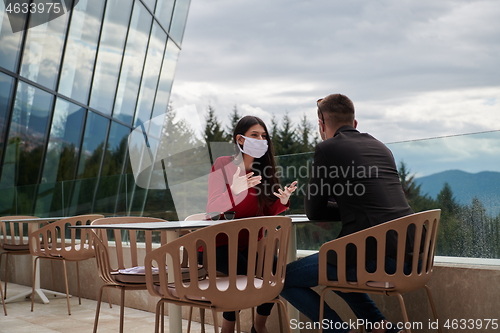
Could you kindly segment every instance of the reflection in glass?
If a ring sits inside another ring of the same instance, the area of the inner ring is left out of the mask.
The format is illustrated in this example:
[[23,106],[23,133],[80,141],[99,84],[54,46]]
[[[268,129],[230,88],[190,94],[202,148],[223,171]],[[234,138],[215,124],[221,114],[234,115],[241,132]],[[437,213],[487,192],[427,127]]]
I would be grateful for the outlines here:
[[[18,61],[21,42],[25,31],[21,31],[13,34],[8,15],[5,11],[5,6],[4,1],[0,1],[0,66],[14,72],[17,72]],[[21,14],[16,15],[15,19],[25,21],[27,17],[27,14]],[[24,25],[22,22],[20,25]]]
[[42,183],[52,183],[58,181],[69,180],[74,178],[76,170],[81,138],[85,109],[59,98],[56,103],[45,161],[42,179]]
[[100,0],[80,0],[73,10],[70,26],[70,30],[66,47],[59,86],[59,92],[82,103],[87,104],[95,58],[97,45],[104,7],[104,2]]
[[178,57],[180,50],[173,42],[169,41],[167,45],[167,49],[164,57],[159,85],[157,91],[152,118],[153,118],[166,112],[167,110],[170,94],[175,72]]
[[155,4],[156,0],[142,0],[142,2],[152,11],[150,12],[154,12],[155,6]]
[[158,81],[159,72],[158,70],[161,66],[162,61],[167,38],[166,34],[155,21],[153,28],[148,49],[146,61],[137,104],[137,110],[135,116],[134,127],[138,126],[149,120],[151,115]]
[[95,201],[94,211],[101,211],[114,212],[120,183],[121,175],[124,165],[127,150],[128,136],[130,132],[130,128],[124,126],[114,122],[112,122],[108,142],[108,146],[105,152],[105,157]]
[[78,159],[85,109],[61,99],[58,99],[56,103],[45,161],[41,183],[38,189],[38,193],[35,210],[35,214],[42,214],[47,212],[51,212],[53,216],[65,216],[65,201],[70,190],[69,182],[62,181],[74,179]]
[[4,163],[0,183],[1,188],[32,184],[37,184],[46,139],[45,136],[53,103],[53,95],[47,93],[23,82],[19,82],[14,107],[5,155]]
[[66,213],[71,215],[84,214],[92,212],[92,205],[94,201],[98,176],[104,152],[105,141],[108,130],[109,120],[88,110],[88,113],[79,164],[77,174],[78,179],[73,182],[73,187],[70,195],[66,196],[70,198],[69,207]]
[[152,17],[150,14],[140,2],[136,2],[135,4],[128,35],[126,49],[123,61],[115,104],[114,108],[113,117],[127,124],[132,124],[137,98],[148,42],[151,27]]
[[125,44],[133,1],[131,0],[109,0],[107,4],[98,54],[91,94],[90,106],[104,113],[110,115],[112,110],[123,52]]
[[109,120],[90,111],[89,110],[86,123],[81,155],[78,169],[77,178],[90,178],[98,176],[104,150],[105,140],[108,128]]
[[38,13],[30,16],[30,25],[34,27],[27,30],[27,35],[20,73],[22,76],[51,89],[55,89],[61,61],[61,57],[63,48],[69,15],[62,15],[55,19],[39,25],[39,22],[46,22],[51,14],[47,11],[47,13]]
[[4,147],[8,116],[11,106],[11,99],[14,87],[14,79],[7,75],[0,72],[0,159],[3,152]]
[[183,36],[186,22],[190,3],[190,0],[176,0],[175,6],[169,31],[170,37],[174,39],[177,43],[182,43]]
[[175,0],[158,0],[155,12],[155,15],[158,19],[161,24],[164,28],[164,29],[168,30],[170,25]]

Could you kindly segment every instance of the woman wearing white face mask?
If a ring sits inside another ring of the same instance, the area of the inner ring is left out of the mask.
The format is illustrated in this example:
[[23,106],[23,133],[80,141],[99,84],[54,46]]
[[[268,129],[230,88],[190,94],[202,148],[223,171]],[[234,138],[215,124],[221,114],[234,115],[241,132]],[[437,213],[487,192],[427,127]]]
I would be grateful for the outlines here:
[[[288,208],[290,195],[295,191],[297,182],[293,182],[290,186],[286,186],[282,189],[276,176],[276,166],[272,142],[269,137],[266,125],[260,118],[252,116],[244,116],[237,124],[233,133],[233,142],[237,148],[235,156],[226,156],[220,157],[215,161],[209,176],[207,212],[220,212],[233,211],[235,218],[240,218],[279,214]],[[266,320],[271,311],[273,303],[257,306],[257,314],[252,333],[268,333],[265,324]],[[234,332],[235,322],[235,312],[224,312],[223,319],[222,333]],[[241,244],[238,268],[246,269],[247,255],[245,251],[248,240],[241,236],[237,244]],[[218,257],[227,258],[227,239],[216,238]],[[217,262],[217,270],[223,273],[227,272],[227,260],[224,262]],[[243,270],[237,274],[247,274]]]

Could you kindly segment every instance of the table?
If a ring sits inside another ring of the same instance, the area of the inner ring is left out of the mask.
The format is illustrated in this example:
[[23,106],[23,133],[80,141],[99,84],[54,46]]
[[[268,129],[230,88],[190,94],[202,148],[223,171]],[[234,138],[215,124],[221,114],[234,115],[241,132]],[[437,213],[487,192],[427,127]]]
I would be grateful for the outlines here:
[[[170,221],[162,222],[117,224],[91,225],[71,226],[68,228],[87,229],[117,229],[140,230],[167,230],[167,242],[172,241],[179,237],[179,231],[185,229],[197,229],[229,221],[225,220],[214,221],[208,220],[193,220],[191,221]],[[312,222],[304,215],[288,215],[292,220],[292,228],[289,243],[288,258],[288,262],[296,261],[297,257],[296,252],[297,248],[296,225],[302,223],[307,223]],[[181,307],[173,304],[168,304],[169,314],[169,332],[180,332],[182,329],[182,318]],[[288,311],[289,318],[299,320],[299,311],[290,305]],[[169,275],[169,283],[174,281],[170,281],[171,277]],[[293,332],[298,333],[298,328]],[[167,262],[167,266],[173,263]]]
[[[51,294],[55,296],[62,296],[66,297],[66,294],[54,291],[43,289],[40,286],[40,266],[38,264],[35,272],[35,284],[34,289],[35,293],[39,296],[44,304],[48,304],[50,302],[45,294]],[[53,222],[67,217],[51,217],[49,218],[41,218],[23,219],[5,220],[2,221],[6,222],[17,222],[28,223],[32,224],[31,231],[37,230],[40,222]],[[33,293],[30,291],[26,291],[19,294],[6,299],[5,303],[11,302],[20,298],[26,297],[31,295]],[[32,261],[34,264],[35,256],[32,256]]]

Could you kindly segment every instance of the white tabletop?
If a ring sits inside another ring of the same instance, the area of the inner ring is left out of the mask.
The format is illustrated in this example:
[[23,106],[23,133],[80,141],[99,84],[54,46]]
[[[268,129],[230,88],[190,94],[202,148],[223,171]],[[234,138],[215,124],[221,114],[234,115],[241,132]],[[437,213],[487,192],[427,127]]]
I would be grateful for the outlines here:
[[[190,229],[201,228],[222,223],[229,222],[232,220],[220,220],[216,221],[208,220],[193,220],[191,221],[176,221],[154,222],[137,223],[111,224],[87,225],[69,226],[69,228],[84,229],[117,229],[140,230],[161,230],[184,229]],[[292,219],[293,224],[313,222],[318,222],[309,220],[305,215],[289,215]]]

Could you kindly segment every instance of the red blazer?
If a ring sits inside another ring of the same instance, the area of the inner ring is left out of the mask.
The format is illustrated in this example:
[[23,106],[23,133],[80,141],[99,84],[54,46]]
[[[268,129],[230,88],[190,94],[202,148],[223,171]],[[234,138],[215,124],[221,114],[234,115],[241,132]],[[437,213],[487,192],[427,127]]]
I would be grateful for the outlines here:
[[[206,212],[216,212],[235,211],[235,218],[242,218],[260,216],[268,216],[280,214],[289,207],[289,202],[284,206],[277,197],[273,204],[264,208],[261,214],[258,213],[258,199],[255,187],[251,188],[236,195],[231,191],[230,187],[232,184],[234,174],[237,172],[238,165],[234,164],[232,156],[223,156],[216,159],[211,170],[208,181],[208,200],[206,208]],[[248,244],[248,235],[239,237],[239,247],[244,249]],[[227,245],[227,240],[221,235],[217,237],[217,246],[222,245]],[[240,176],[245,175],[245,169],[241,168]]]

